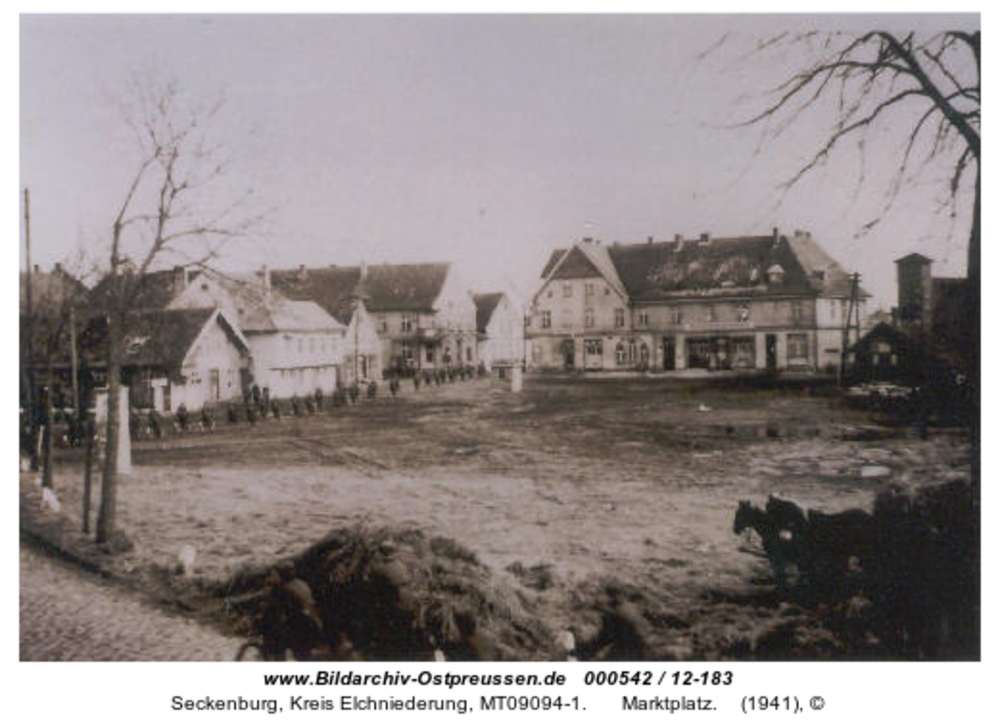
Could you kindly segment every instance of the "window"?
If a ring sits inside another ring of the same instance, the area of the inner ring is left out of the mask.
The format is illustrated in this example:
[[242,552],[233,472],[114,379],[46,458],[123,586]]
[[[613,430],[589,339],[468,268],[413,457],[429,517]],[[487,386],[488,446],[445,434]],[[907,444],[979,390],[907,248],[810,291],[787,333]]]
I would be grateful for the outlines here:
[[624,327],[625,321],[624,309],[615,309],[615,327]]
[[707,315],[707,320],[710,322],[717,322],[717,313],[714,305],[709,305]]
[[553,291],[550,287],[547,291],[547,296],[548,298],[552,298],[553,296]]
[[412,360],[413,356],[412,344],[408,341],[403,341],[401,344],[401,357],[404,361],[408,363]]
[[789,359],[804,359],[808,357],[808,338],[806,334],[788,334],[787,339],[787,354]]
[[542,316],[541,323],[542,328],[551,328],[551,311],[542,311],[541,316]]
[[803,306],[801,301],[793,301],[791,304],[791,315],[793,323],[801,323],[803,320]]
[[584,327],[590,328],[594,326],[594,313],[593,309],[586,309],[584,319]]
[[672,319],[674,324],[679,325],[683,323],[683,312],[681,308],[677,308],[672,310]]
[[426,362],[433,364],[434,362],[434,352],[433,348],[427,346],[426,351]]
[[563,285],[563,297],[572,297],[572,292],[573,288],[571,283],[567,283]]
[[738,305],[736,310],[737,320],[742,323],[750,322],[750,310],[749,305],[745,304]]
[[640,310],[638,313],[638,325],[644,327],[648,326],[648,311],[644,310]]
[[472,354],[471,347],[466,347],[466,360],[471,363],[472,361]]
[[650,358],[650,350],[648,345],[645,342],[640,345],[640,362],[644,365],[648,366]]
[[629,341],[627,347],[627,359],[628,363],[633,363],[636,359],[636,355],[637,347],[635,341]]
[[208,399],[212,402],[217,402],[220,398],[220,374],[219,369],[210,369],[209,374],[209,384]]
[[589,282],[585,284],[585,296],[590,297],[594,295],[595,289],[594,283]]
[[616,345],[615,351],[616,363],[620,366],[625,364],[626,360],[626,350],[625,346],[623,342],[619,341]]
[[541,344],[536,342],[532,344],[532,361],[536,363],[540,362],[542,358],[542,351]]
[[403,313],[401,320],[401,332],[412,332],[412,320],[409,314]]
[[388,322],[386,316],[382,315],[378,318],[379,324],[379,330],[384,333],[388,331]]

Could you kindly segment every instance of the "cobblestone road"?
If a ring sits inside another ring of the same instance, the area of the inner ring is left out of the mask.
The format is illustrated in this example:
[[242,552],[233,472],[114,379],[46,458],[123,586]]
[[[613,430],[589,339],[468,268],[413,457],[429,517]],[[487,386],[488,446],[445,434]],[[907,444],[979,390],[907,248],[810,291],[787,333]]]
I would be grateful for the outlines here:
[[22,544],[20,548],[20,658],[24,661],[209,661],[232,660],[240,642],[190,620],[168,614],[139,600],[137,595],[48,556]]

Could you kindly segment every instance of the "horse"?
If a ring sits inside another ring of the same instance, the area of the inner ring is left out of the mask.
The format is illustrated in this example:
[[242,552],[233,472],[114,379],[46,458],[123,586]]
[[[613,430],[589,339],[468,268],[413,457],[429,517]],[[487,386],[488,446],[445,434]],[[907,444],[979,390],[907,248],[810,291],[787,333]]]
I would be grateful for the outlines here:
[[809,529],[809,524],[806,514],[798,504],[791,500],[784,499],[773,494],[768,497],[765,507],[765,511],[773,521],[781,526],[782,530],[789,532],[793,538],[805,537]]
[[741,500],[737,509],[733,525],[734,534],[739,534],[751,527],[761,538],[763,548],[772,568],[779,586],[784,587],[786,578],[786,570],[789,565],[798,565],[801,555],[800,543],[778,518],[745,500]]
[[858,507],[831,514],[810,509],[807,514],[809,528],[808,535],[808,546],[804,560],[805,570],[811,583],[829,589],[837,589],[841,587],[855,563],[862,570],[868,570],[873,566],[876,549],[876,532],[872,515]]

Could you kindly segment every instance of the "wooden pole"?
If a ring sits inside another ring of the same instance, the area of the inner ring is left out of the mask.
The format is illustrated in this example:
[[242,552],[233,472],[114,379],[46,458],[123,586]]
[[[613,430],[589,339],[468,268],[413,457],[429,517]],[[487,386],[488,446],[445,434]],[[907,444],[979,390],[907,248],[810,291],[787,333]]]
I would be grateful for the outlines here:
[[82,415],[79,389],[78,372],[78,358],[76,334],[76,322],[75,305],[71,304],[69,313],[70,341],[71,371],[71,378],[72,400],[74,415],[78,421],[82,422]]
[[39,468],[38,448],[35,443],[39,433],[39,418],[35,403],[34,355],[33,351],[34,337],[32,274],[30,231],[30,194],[28,188],[24,188],[24,197],[25,241],[26,252],[25,309],[26,324],[27,390],[26,402],[29,418],[32,444],[31,470],[36,472]]
[[92,466],[93,462],[95,431],[93,425],[88,417],[85,422],[83,428],[83,435],[85,439],[85,464],[83,494],[83,500],[82,523],[83,533],[88,534],[90,529],[89,527],[92,493]]

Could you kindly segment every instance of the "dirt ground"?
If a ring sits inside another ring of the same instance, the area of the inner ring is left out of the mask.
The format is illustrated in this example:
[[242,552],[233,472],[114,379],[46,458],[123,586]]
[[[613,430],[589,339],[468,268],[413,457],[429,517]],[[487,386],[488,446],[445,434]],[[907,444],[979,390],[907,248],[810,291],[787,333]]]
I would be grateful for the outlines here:
[[[334,527],[358,523],[415,525],[468,546],[501,579],[524,591],[551,628],[585,628],[582,606],[610,580],[622,584],[641,600],[656,631],[657,652],[664,657],[713,658],[734,654],[749,640],[802,613],[786,605],[761,606],[719,594],[751,594],[767,586],[767,563],[749,552],[747,539],[732,532],[733,511],[741,498],[761,502],[777,491],[807,507],[832,511],[854,506],[870,509],[874,492],[893,483],[910,489],[968,473],[968,439],[960,432],[935,432],[924,442],[912,430],[877,427],[865,413],[845,407],[833,392],[807,389],[753,390],[718,383],[652,379],[612,380],[528,377],[523,393],[511,394],[490,381],[462,382],[415,392],[407,381],[400,399],[381,398],[317,415],[136,444],[134,472],[121,483],[119,521],[137,548],[122,557],[121,568],[174,567],[183,545],[197,549],[196,575],[208,582],[225,579],[237,569],[294,556]],[[78,518],[82,478],[79,454],[60,457],[56,485],[68,516]]]

